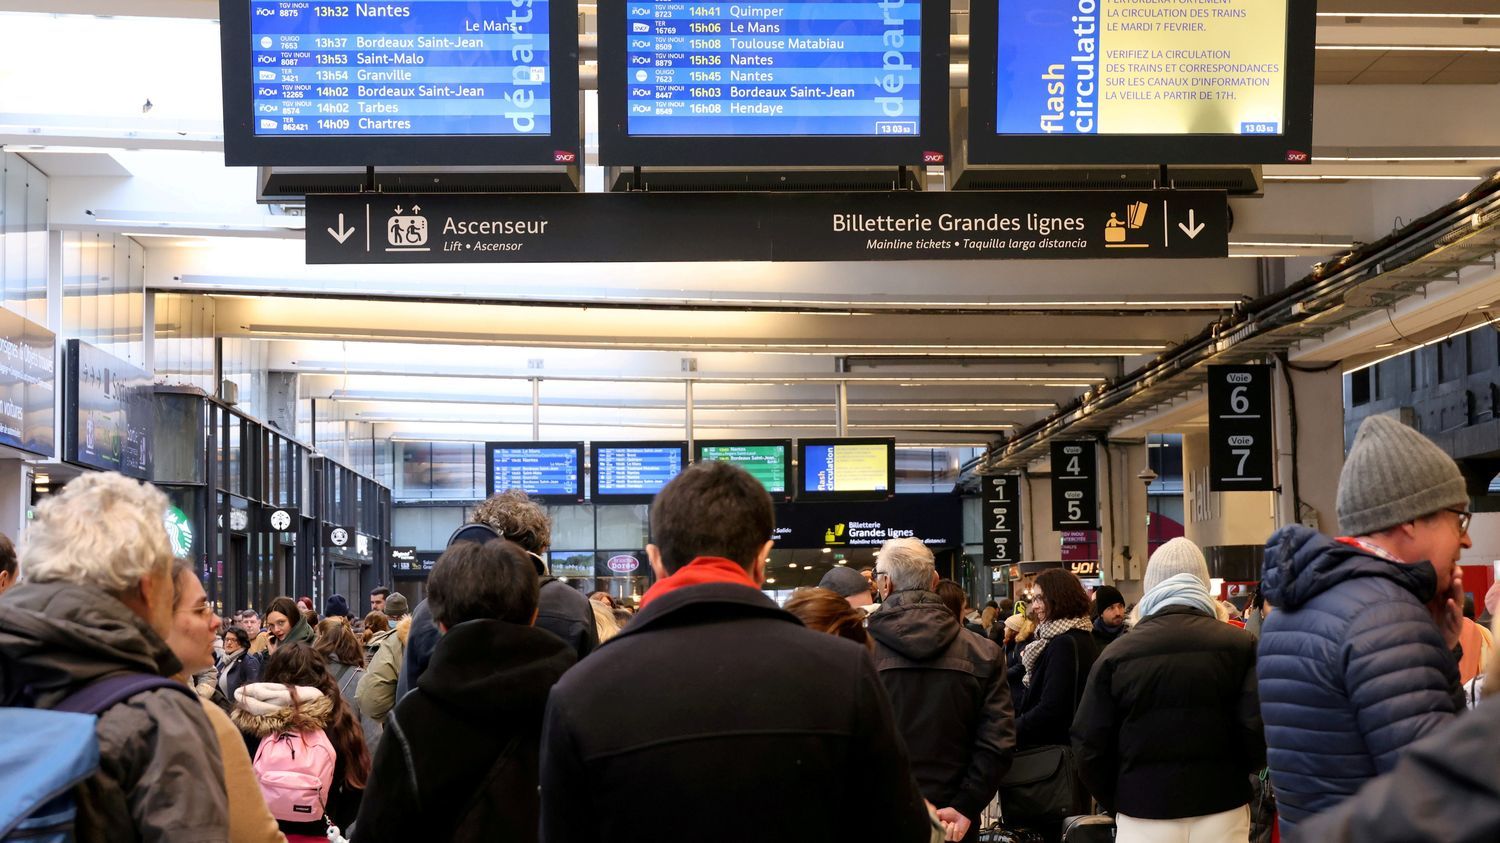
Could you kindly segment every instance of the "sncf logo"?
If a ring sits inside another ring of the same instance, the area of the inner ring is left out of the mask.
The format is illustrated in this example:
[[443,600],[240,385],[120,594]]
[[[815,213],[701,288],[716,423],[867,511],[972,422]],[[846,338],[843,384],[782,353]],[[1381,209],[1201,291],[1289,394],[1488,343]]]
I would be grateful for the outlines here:
[[1310,156],[1307,152],[1295,150],[1287,150],[1285,154],[1285,159],[1287,163],[1306,163],[1310,161]]
[[576,152],[566,151],[554,151],[554,163],[563,164],[571,164],[576,162],[577,156]]
[[923,164],[940,164],[945,162],[945,154],[941,152],[929,151],[923,151]]

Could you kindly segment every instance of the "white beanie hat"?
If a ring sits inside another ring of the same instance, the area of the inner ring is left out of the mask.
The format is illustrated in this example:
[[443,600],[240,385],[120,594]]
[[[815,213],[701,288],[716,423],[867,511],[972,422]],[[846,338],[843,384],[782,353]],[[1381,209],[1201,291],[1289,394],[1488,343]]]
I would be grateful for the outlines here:
[[1187,573],[1195,576],[1202,582],[1205,588],[1210,588],[1210,578],[1205,559],[1199,547],[1193,542],[1185,538],[1179,537],[1170,540],[1160,547],[1150,556],[1143,584],[1143,590],[1148,593],[1154,589],[1163,581],[1175,575]]

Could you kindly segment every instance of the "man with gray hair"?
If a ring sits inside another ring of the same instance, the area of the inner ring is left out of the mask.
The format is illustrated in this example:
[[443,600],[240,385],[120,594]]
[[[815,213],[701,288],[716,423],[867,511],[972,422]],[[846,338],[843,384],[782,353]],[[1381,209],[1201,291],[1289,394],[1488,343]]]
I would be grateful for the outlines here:
[[956,617],[934,592],[939,579],[931,551],[917,538],[887,540],[876,556],[875,582],[883,598],[882,610],[871,615],[867,625],[875,644],[875,664],[893,707],[896,723],[909,748],[913,772],[924,797],[938,808],[938,816],[953,829],[953,840],[976,841],[979,815],[994,796],[1011,761],[1017,739],[1003,650],[997,644],[962,630]]
[[228,839],[228,809],[218,741],[198,699],[186,685],[168,678],[183,669],[166,640],[173,628],[175,590],[172,554],[163,520],[168,501],[159,490],[112,472],[83,474],[38,506],[19,559],[26,581],[0,598],[0,705],[96,712],[100,768],[78,791],[76,837],[81,840],[203,841]]

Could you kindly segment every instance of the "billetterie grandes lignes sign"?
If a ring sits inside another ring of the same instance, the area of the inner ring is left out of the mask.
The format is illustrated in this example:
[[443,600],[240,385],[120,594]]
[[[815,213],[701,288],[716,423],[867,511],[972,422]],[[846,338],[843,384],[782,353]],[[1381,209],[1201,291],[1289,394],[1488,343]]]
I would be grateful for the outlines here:
[[359,195],[308,196],[307,261],[311,263],[573,262],[581,261],[813,261],[836,260],[1194,258],[1227,256],[1227,203],[1223,191],[1145,191],[793,193],[679,193],[377,196]]

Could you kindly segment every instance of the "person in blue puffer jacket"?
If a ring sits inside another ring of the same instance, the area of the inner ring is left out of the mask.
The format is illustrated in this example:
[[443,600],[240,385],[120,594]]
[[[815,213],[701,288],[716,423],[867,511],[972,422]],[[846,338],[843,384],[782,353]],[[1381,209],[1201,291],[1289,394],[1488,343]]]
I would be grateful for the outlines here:
[[1462,549],[1471,546],[1467,533],[1469,501],[1464,479],[1455,462],[1424,435],[1390,417],[1374,416],[1363,423],[1341,471],[1337,500],[1338,519],[1347,537],[1332,539],[1299,525],[1280,529],[1267,543],[1261,592],[1273,609],[1264,622],[1258,653],[1257,669],[1271,780],[1275,788],[1283,837],[1289,837],[1299,822],[1346,799],[1368,780],[1392,770],[1406,747],[1449,723],[1464,707],[1455,652],[1461,627],[1462,579],[1456,564]]

